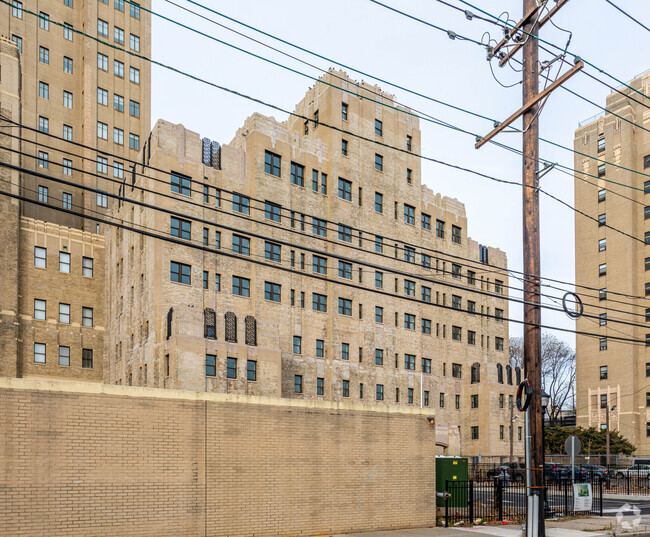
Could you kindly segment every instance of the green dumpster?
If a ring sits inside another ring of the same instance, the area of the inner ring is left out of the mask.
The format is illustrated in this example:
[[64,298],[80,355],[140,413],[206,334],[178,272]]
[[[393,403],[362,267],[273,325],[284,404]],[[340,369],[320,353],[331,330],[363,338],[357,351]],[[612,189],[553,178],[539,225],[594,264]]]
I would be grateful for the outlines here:
[[[456,482],[448,491],[453,495],[448,502],[455,507],[467,507],[468,503],[468,459],[459,457],[436,456],[436,492],[444,492],[447,490],[446,485],[447,481]],[[442,497],[437,497],[437,506],[444,507],[445,501]]]

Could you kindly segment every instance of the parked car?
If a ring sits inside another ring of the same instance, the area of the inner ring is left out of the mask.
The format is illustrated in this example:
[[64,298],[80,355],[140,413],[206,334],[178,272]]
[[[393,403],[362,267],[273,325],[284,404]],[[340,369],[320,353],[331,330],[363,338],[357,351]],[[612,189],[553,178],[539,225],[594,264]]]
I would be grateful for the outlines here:
[[591,479],[595,477],[599,477],[601,479],[605,479],[608,477],[609,473],[608,469],[602,466],[594,465],[586,464],[588,465],[581,465],[581,469],[587,473],[587,478]]
[[493,469],[487,470],[487,475],[488,479],[494,479],[495,477],[499,477],[502,471],[505,471],[508,475],[511,481],[516,482],[523,482],[525,479],[525,465],[522,463],[505,463]]
[[650,465],[635,465],[630,467],[622,469],[617,470],[615,474],[617,478],[622,479],[626,479],[630,477],[635,477],[646,478],[650,480]]
[[563,466],[559,464],[555,463],[544,463],[544,476],[547,481],[560,481],[564,480],[568,478],[569,474]]
[[[574,481],[586,481],[588,477],[588,472],[582,469],[578,466],[574,466]],[[562,470],[562,478],[567,480],[571,480],[571,465],[559,465]]]

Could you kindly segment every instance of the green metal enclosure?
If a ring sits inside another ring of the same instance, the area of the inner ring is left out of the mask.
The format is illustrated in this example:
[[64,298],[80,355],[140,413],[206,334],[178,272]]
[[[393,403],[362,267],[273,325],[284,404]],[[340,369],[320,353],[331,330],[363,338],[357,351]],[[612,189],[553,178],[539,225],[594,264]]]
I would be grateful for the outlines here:
[[[454,487],[450,501],[455,507],[467,507],[468,497],[468,490],[467,486],[468,478],[468,458],[454,457],[436,456],[436,492],[444,492],[446,489],[446,481],[457,481],[465,484],[465,486],[458,486]],[[441,507],[445,505],[445,500],[437,496],[437,506]]]

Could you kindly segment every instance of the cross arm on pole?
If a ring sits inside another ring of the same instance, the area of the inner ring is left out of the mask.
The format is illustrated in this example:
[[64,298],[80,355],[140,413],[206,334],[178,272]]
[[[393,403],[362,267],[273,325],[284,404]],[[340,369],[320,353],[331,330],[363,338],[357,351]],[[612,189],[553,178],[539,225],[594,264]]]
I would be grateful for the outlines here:
[[[550,10],[545,16],[540,19],[539,26],[540,28],[544,26],[563,6],[567,4],[569,0],[558,0],[555,6],[553,6]],[[506,52],[504,57],[499,61],[499,66],[502,67],[517,53],[523,45],[523,43],[516,43],[511,49]]]
[[531,17],[535,16],[541,7],[541,5],[537,5],[530,10],[516,25],[505,32],[504,38],[494,47],[493,54],[496,54],[500,49],[504,47],[509,40],[528,22]]
[[476,142],[475,147],[477,150],[521,116],[546,97],[554,90],[565,82],[584,67],[584,63],[580,61],[574,66],[523,106],[504,121],[497,126],[487,135]]

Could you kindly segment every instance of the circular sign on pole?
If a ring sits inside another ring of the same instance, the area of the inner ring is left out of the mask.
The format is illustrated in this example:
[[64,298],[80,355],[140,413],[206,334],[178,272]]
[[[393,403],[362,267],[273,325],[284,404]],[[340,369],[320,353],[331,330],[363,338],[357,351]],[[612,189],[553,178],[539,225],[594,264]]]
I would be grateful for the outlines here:
[[564,445],[566,453],[571,456],[575,456],[579,454],[581,450],[581,442],[577,436],[569,436],[566,440]]
[[522,381],[517,390],[516,397],[516,405],[519,411],[526,411],[530,403],[531,398],[532,394],[532,388],[530,382],[526,379]]

